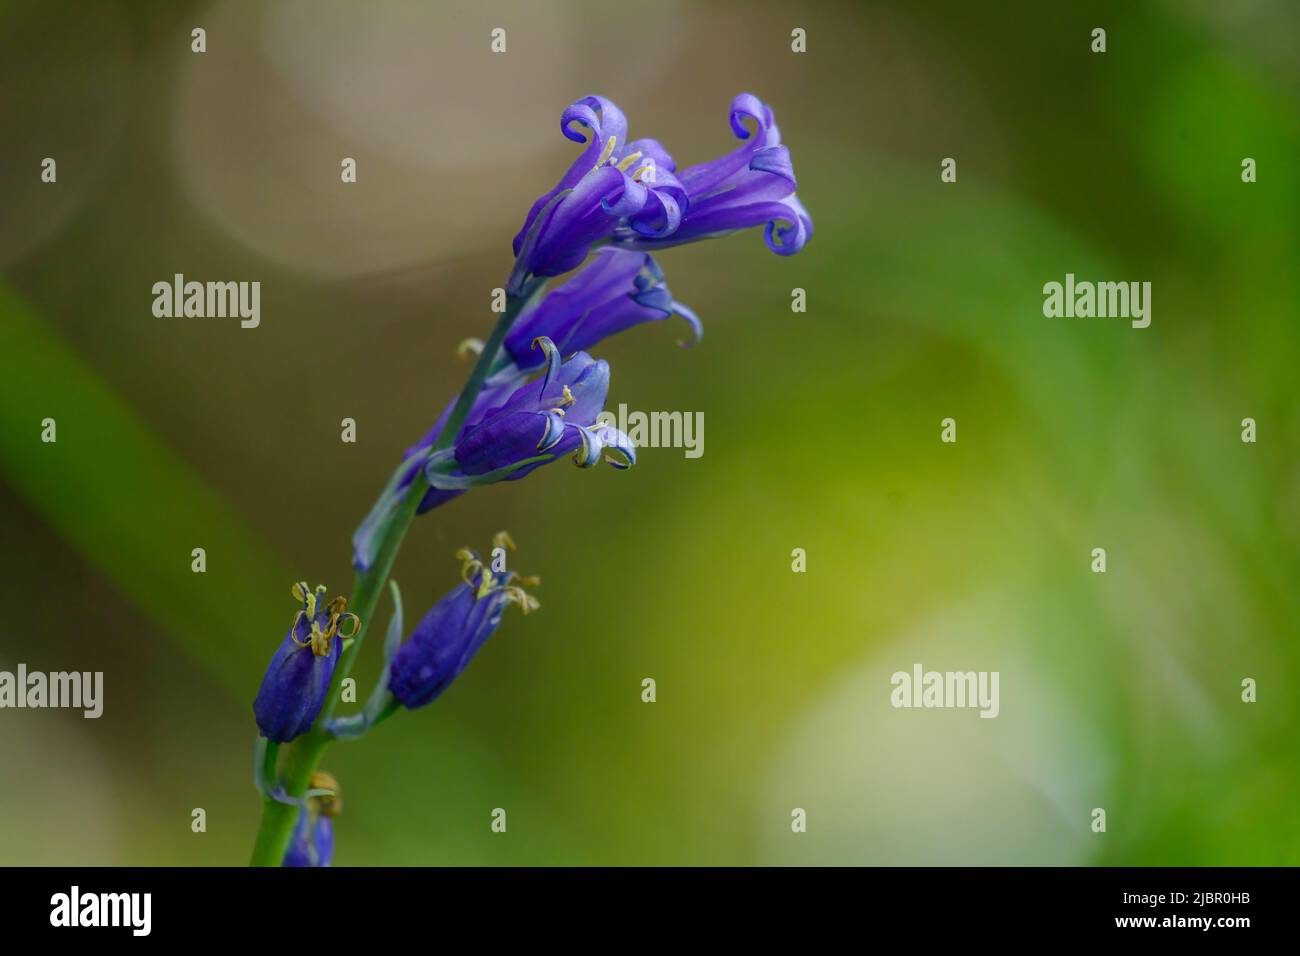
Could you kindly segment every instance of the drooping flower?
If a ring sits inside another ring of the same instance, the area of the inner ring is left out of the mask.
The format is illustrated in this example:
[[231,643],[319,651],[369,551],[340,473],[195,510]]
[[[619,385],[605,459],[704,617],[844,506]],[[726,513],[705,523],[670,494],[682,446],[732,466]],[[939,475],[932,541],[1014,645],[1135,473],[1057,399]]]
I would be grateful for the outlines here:
[[664,281],[663,273],[653,258],[645,253],[613,247],[600,248],[587,265],[566,282],[524,310],[505,339],[504,349],[515,366],[523,371],[541,367],[546,357],[531,344],[540,337],[550,338],[563,354],[589,349],[604,339],[638,324],[681,316],[691,328],[692,342],[698,341],[702,333],[701,322],[690,309],[674,300]]
[[673,174],[675,164],[661,144],[651,138],[626,142],[627,122],[621,110],[609,100],[598,96],[585,96],[566,109],[561,118],[561,131],[567,139],[586,144],[583,152],[555,186],[535,201],[512,245],[517,259],[514,279],[520,283],[528,276],[541,277],[560,275],[581,264],[593,244],[610,238],[620,228],[639,235],[663,237],[671,234],[679,224],[686,193]]
[[[497,362],[461,426],[454,444],[459,444],[490,415],[524,396],[516,395],[531,374],[544,366],[554,367],[558,352],[549,344],[558,339],[563,353],[584,349],[630,326],[678,315],[689,324],[695,342],[702,336],[702,324],[691,309],[673,300],[656,262],[645,253],[604,247],[585,268],[523,311],[505,340]],[[381,530],[426,462],[456,403],[452,399],[420,440],[406,449],[401,466],[353,536],[354,566],[363,572],[369,568]],[[587,392],[608,381],[608,366],[585,355],[571,357],[555,390],[561,404],[570,373],[594,364],[602,374],[582,378]],[[588,426],[597,438],[634,461],[635,449],[623,436],[569,409],[567,424]],[[416,511],[420,515],[464,493],[466,487],[435,487],[426,488]],[[533,470],[534,464],[508,477],[514,480]],[[553,458],[566,453],[569,445],[553,450]],[[604,405],[603,388],[595,404]],[[582,461],[596,461],[589,454]]]
[[575,465],[590,469],[602,459],[621,471],[636,463],[636,446],[623,432],[600,419],[609,385],[609,364],[580,351],[561,363],[558,348],[543,336],[535,342],[543,357],[543,374],[526,384],[518,384],[528,373],[513,367],[481,392],[452,446],[430,453],[448,412],[418,444],[407,450],[406,459],[353,537],[355,568],[365,571],[372,563],[379,534],[421,468],[429,484],[417,511],[423,513],[477,486],[523,478],[538,467],[572,452]]
[[331,794],[309,797],[301,808],[290,843],[283,860],[283,867],[325,867],[330,865],[334,850],[334,838],[332,818],[342,811],[342,801],[338,794],[338,784],[330,774],[323,772],[312,773],[309,786],[313,789],[330,790]]
[[342,641],[355,636],[361,624],[357,616],[346,611],[347,601],[342,595],[325,602],[327,589],[322,585],[311,591],[303,581],[293,585],[292,594],[302,605],[295,616],[289,632],[275,653],[266,671],[253,705],[256,721],[263,736],[276,743],[289,742],[310,728],[320,711],[341,652]]
[[432,454],[425,463],[425,476],[433,489],[456,490],[496,481],[521,479],[541,465],[573,451],[576,465],[589,469],[603,458],[616,468],[626,469],[636,462],[635,445],[619,430],[599,421],[609,386],[609,364],[580,351],[561,363],[559,351],[549,339],[539,338],[534,342],[546,358],[542,376],[518,388],[503,404],[486,412],[476,424],[465,429],[451,448]]
[[687,195],[680,223],[670,234],[654,236],[630,229],[620,229],[615,241],[627,246],[648,251],[722,235],[762,225],[767,246],[781,256],[797,253],[812,235],[813,223],[796,194],[796,180],[788,147],[783,145],[772,109],[752,94],[741,93],[732,100],[729,125],[742,144],[723,157],[682,170],[677,176]]
[[[548,339],[562,355],[588,350],[605,339],[635,325],[678,316],[687,322],[692,337],[681,345],[696,344],[702,336],[702,323],[690,308],[674,300],[664,280],[663,272],[651,256],[640,252],[608,247],[599,249],[589,264],[564,283],[524,309],[506,337],[500,357],[489,380],[476,399],[462,427],[461,436],[477,425],[491,412],[505,404],[529,375],[551,362],[555,354],[540,345]],[[449,403],[430,430],[404,454],[409,459],[432,446],[441,432],[455,402]],[[419,509],[420,514],[457,493],[431,489]]]
[[[399,647],[389,666],[389,689],[398,702],[409,709],[425,706],[446,690],[499,625],[505,608],[515,602],[527,614],[538,607],[538,602],[523,587],[538,584],[536,578],[527,578],[487,565],[471,549],[461,549],[456,556],[462,560],[462,582],[438,601],[417,625],[406,642]],[[497,548],[514,550],[510,537],[503,532],[493,542]]]

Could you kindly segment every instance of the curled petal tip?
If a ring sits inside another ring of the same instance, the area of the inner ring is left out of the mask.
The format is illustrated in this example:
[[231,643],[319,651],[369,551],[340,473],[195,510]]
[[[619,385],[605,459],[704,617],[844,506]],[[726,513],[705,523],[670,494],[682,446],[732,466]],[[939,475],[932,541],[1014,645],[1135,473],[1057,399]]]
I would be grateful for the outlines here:
[[[758,97],[749,93],[741,93],[736,96],[731,105],[729,116],[730,126],[735,136],[741,140],[748,140],[758,133],[762,133],[768,124],[767,119],[768,109]],[[746,120],[752,120],[754,128],[752,131],[746,123]]]
[[582,441],[582,445],[575,453],[573,459],[574,464],[581,468],[591,468],[600,461],[603,442],[593,429],[582,425],[574,426],[579,431]]
[[611,216],[622,218],[632,216],[642,210],[646,204],[650,194],[646,186],[625,173],[621,173],[622,181],[620,192],[612,198],[608,197],[601,198],[600,203],[602,209]]
[[687,324],[691,334],[689,339],[678,340],[678,345],[684,348],[693,348],[702,340],[703,332],[702,322],[692,310],[683,304],[673,301],[672,306],[672,313],[681,317]]
[[563,409],[554,409],[548,412],[543,413],[545,420],[545,431],[535,447],[537,451],[547,451],[562,440],[565,427]]
[[801,250],[806,243],[809,233],[802,221],[796,217],[790,220],[773,219],[764,226],[764,239],[770,251],[783,256],[793,255]]
[[545,372],[542,379],[541,392],[545,392],[550,383],[559,370],[561,363],[561,356],[558,348],[548,336],[538,336],[531,342],[532,348],[539,349],[543,352],[546,364]]
[[614,426],[607,424],[596,428],[601,443],[605,461],[616,470],[626,470],[636,463],[636,446],[630,437]]
[[656,193],[653,197],[657,200],[658,214],[654,216],[641,215],[630,219],[630,225],[635,233],[651,239],[668,237],[678,229],[682,220],[681,207],[673,197],[665,193]]

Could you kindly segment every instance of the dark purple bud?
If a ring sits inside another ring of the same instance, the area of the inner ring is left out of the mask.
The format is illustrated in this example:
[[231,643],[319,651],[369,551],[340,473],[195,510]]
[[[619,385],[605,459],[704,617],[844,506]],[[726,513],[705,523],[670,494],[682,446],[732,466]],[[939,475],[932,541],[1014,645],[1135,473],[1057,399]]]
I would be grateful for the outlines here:
[[332,776],[326,773],[318,772],[312,775],[310,787],[332,790],[330,795],[311,797],[301,809],[290,844],[283,860],[283,867],[325,867],[331,864],[334,848],[334,839],[332,817],[340,813],[342,804],[337,792],[337,785]]
[[[504,571],[495,571],[468,548],[456,554],[464,562],[462,572],[463,582],[442,598],[419,622],[406,642],[401,645],[390,663],[389,690],[404,707],[412,709],[426,705],[439,696],[468,665],[473,656],[498,627],[506,606],[517,602],[526,614],[538,607],[537,601],[523,589],[523,585],[534,585],[538,581]],[[497,538],[498,547],[503,542],[513,547],[504,533]]]
[[304,583],[294,584],[293,593],[302,605],[296,615],[289,632],[270,662],[253,705],[256,721],[263,736],[276,743],[289,742],[309,729],[320,712],[340,654],[343,640],[354,636],[359,626],[359,619],[346,611],[346,598],[338,597],[326,603],[324,585],[310,591]]

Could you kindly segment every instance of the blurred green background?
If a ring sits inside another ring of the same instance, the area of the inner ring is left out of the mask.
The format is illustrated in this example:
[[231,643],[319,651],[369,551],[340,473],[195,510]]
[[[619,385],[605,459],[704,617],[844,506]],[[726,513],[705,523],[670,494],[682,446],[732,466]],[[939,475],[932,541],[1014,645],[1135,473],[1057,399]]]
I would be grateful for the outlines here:
[[[704,343],[680,352],[675,328],[638,328],[599,349],[614,367],[610,406],[705,412],[704,457],[648,448],[630,473],[557,467],[469,496],[417,521],[396,567],[412,620],[458,579],[454,550],[508,527],[520,545],[516,566],[542,576],[541,613],[507,622],[442,700],[327,753],[347,804],[338,826],[337,864],[1292,864],[1300,862],[1297,547],[1300,536],[1300,412],[1296,400],[1300,18],[1293,2],[1033,3],[695,3],[101,2],[0,5],[0,528],[3,568],[0,669],[105,671],[105,715],[95,722],[68,711],[0,711],[0,864],[243,864],[260,810],[251,782],[252,695],[292,613],[291,580],[350,587],[349,537],[407,444],[422,433],[468,372],[454,345],[489,330],[489,290],[503,283],[518,222],[574,155],[556,127],[563,107],[588,91],[616,99],[637,135],[660,137],[683,165],[732,149],[726,108],[745,89],[773,105],[818,232],[799,257],[774,258],[755,233],[663,254],[671,290],[705,319]],[[1001,715],[891,709],[889,674],[912,666],[1001,672]],[[1065,276],[1153,282],[1152,327],[1137,331],[1121,320],[1043,318],[1041,288]],[[198,280],[261,280],[262,324],[153,317],[151,285],[179,272]],[[339,183],[342,157],[358,159],[357,184]],[[363,695],[379,665],[372,645],[360,674]],[[1107,548],[1109,572],[1089,573],[1092,548]],[[58,159],[58,184],[38,180],[43,157]],[[958,421],[958,443],[939,443],[940,419]],[[1241,418],[1258,420],[1258,444],[1240,442]],[[357,419],[357,444],[339,442],[341,418]],[[493,807],[509,811],[507,834],[489,832]],[[941,158],[957,158],[958,182],[940,183]],[[1108,53],[1088,51],[1095,26],[1108,29]],[[190,573],[191,548],[207,549],[207,574]],[[488,52],[495,26],[507,28],[508,53]],[[1258,703],[1240,702],[1241,678],[1258,680]],[[57,419],[57,444],[39,442],[42,418]],[[808,312],[790,312],[791,288],[807,289]],[[189,52],[194,26],[206,28],[208,53]],[[1091,808],[1107,809],[1108,832],[1091,833]],[[791,808],[807,810],[808,833],[791,833]],[[792,28],[807,30],[807,54],[790,53]],[[792,548],[807,549],[808,573],[791,573]],[[1258,161],[1258,183],[1239,180],[1245,156]],[[642,678],[657,680],[658,702],[641,702]],[[207,833],[190,832],[194,807],[207,810]]]

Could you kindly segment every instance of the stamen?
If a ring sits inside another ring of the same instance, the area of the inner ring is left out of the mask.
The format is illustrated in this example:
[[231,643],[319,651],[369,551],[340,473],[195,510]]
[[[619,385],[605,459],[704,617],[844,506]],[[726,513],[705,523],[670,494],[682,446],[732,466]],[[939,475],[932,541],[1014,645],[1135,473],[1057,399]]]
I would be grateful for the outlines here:
[[518,550],[515,543],[507,531],[503,530],[497,533],[493,539],[493,544],[494,548],[504,548],[512,552]]
[[310,638],[306,640],[300,640],[297,636],[296,632],[300,622],[306,613],[300,609],[296,614],[291,625],[291,637],[296,645],[300,646],[307,646],[311,643]]
[[479,338],[471,337],[463,340],[457,347],[456,353],[458,358],[464,359],[472,355],[476,356],[480,355],[485,347],[485,343]]
[[475,579],[483,569],[483,563],[476,553],[468,548],[462,548],[457,551],[455,556],[463,562],[461,572],[462,581],[473,589],[478,586]]
[[322,816],[335,817],[341,812],[343,804],[341,797],[339,784],[332,774],[324,771],[317,771],[312,773],[309,779],[309,789],[314,790],[323,790],[329,793],[319,794],[312,798],[318,811]]
[[564,407],[576,404],[576,400],[571,392],[569,386],[565,385],[562,389],[562,398],[557,409],[561,414]]
[[618,169],[625,171],[643,155],[641,151],[636,151],[623,158],[617,165]]
[[331,640],[336,630],[332,623],[327,631],[322,631],[319,624],[313,621],[310,643],[313,654],[319,657],[329,656]]
[[617,139],[615,136],[609,136],[595,165],[596,169],[605,164],[611,157],[616,147]]
[[[360,629],[361,623],[358,616],[347,612],[347,597],[340,595],[329,601],[320,612],[328,616],[323,628],[317,618],[321,602],[327,592],[326,585],[319,585],[311,592],[305,582],[296,582],[291,589],[294,598],[301,601],[303,605],[296,613],[291,624],[290,637],[297,647],[309,647],[316,656],[324,657],[330,653],[332,639],[340,634],[340,622],[346,622],[351,628],[343,637],[349,639],[356,636]],[[309,622],[310,628],[307,638],[303,639],[298,636],[298,628]]]
[[519,605],[524,614],[529,614],[541,606],[535,597],[525,591],[521,587],[511,586],[503,589],[505,598]]
[[305,606],[306,613],[309,619],[314,619],[317,613],[317,608],[319,599],[324,596],[327,590],[326,585],[317,585],[315,591],[306,595]]

